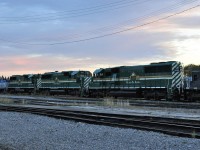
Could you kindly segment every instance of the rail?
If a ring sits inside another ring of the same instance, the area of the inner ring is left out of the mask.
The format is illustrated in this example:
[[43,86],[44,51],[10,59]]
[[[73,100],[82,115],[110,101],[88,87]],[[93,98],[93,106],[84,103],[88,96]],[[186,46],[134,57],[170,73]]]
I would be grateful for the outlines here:
[[148,116],[138,116],[130,115],[114,114],[91,112],[72,110],[67,110],[39,107],[40,106],[35,107],[25,106],[2,105],[1,103],[0,107],[0,111],[7,111],[22,112],[35,114],[58,118],[61,119],[65,119],[79,121],[93,124],[104,125],[126,128],[132,128],[151,131],[154,131],[176,136],[194,138],[200,138],[200,121],[196,120],[177,119],[171,118],[154,117]]

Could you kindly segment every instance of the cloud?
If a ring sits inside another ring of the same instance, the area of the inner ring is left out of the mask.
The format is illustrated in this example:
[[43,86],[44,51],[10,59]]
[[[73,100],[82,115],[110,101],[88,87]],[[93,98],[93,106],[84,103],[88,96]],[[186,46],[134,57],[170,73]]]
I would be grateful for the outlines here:
[[[8,53],[4,54],[6,56],[2,59],[1,57],[2,70],[8,74],[13,74],[34,73],[52,71],[59,70],[57,71],[68,70],[77,70],[81,69],[93,71],[98,68],[107,67],[111,67],[125,65],[133,65],[144,64],[156,61],[167,60],[174,58],[176,54],[176,50],[169,52],[169,49],[162,48],[154,43],[154,41],[163,40],[162,34],[158,33],[156,34],[152,34],[144,32],[137,32],[132,35],[126,35],[110,37],[100,40],[90,41],[77,44],[64,45],[45,47],[37,47],[21,46],[16,49],[13,47],[9,49],[13,52],[8,55]],[[8,71],[8,67],[12,72]]]
[[[73,18],[52,20],[44,22],[30,22],[15,24],[0,24],[0,30],[1,34],[0,41],[0,52],[1,50],[0,66],[5,75],[32,73],[41,73],[49,71],[77,70],[81,69],[93,71],[97,68],[118,66],[125,65],[132,65],[147,64],[151,62],[159,61],[180,60],[184,62],[197,62],[197,58],[188,60],[186,56],[192,57],[192,53],[199,54],[194,50],[199,51],[196,46],[199,41],[199,13],[196,11],[182,14],[170,19],[164,20],[124,33],[84,42],[67,44],[53,45],[31,45],[34,43],[51,43],[62,42],[93,37],[120,30],[131,25],[136,25],[156,19],[159,15],[154,16],[150,19],[144,20],[140,22],[134,21],[126,22],[125,25],[118,23],[131,18],[136,18],[158,8],[169,6],[172,1],[162,2],[157,0],[155,3],[148,2],[143,4],[100,14],[96,14],[80,17]],[[49,13],[82,8],[100,4],[92,0],[85,1],[73,0],[56,2],[52,0],[37,1],[32,1],[22,0],[18,1],[14,0],[8,1],[3,0],[0,4],[0,16],[6,16],[13,15],[20,16],[38,15],[44,13]],[[115,24],[123,26],[112,26]],[[164,2],[166,5],[160,5]],[[109,29],[107,32],[103,29]],[[160,14],[163,16],[168,14]]]
[[[26,56],[8,57],[0,58],[0,63],[1,71],[5,73],[6,75],[17,74],[37,73],[42,73],[50,71],[54,71],[58,70],[60,71],[69,70],[73,70],[87,69],[91,68],[87,66],[87,65],[90,60],[91,59],[85,58],[86,59],[80,58],[73,58],[69,57],[57,56],[56,57],[51,55],[41,56],[33,56],[35,57],[28,55],[30,56]],[[81,68],[80,69],[80,64],[83,67]],[[6,69],[10,68],[9,69],[9,70]]]
[[192,12],[184,13],[182,14],[167,20],[159,21],[154,27],[153,23],[148,29],[144,29],[148,32],[153,34],[162,33],[165,38],[168,37],[171,37],[165,40],[157,41],[156,40],[156,45],[160,47],[161,48],[169,50],[170,54],[172,51],[177,53],[174,55],[174,59],[184,62],[186,64],[194,63],[195,64],[199,64],[199,48],[198,44],[200,41],[200,21],[199,23],[200,18],[200,14],[195,11],[190,11]]
[[199,29],[200,27],[200,16],[187,16],[183,18],[182,17],[171,20],[175,23],[178,24],[179,27],[184,28],[194,28],[192,29],[196,28]]

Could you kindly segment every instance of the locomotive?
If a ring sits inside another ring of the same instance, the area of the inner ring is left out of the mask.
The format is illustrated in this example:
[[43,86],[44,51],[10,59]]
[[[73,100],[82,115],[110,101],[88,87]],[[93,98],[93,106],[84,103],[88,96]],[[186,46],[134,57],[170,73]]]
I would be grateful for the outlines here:
[[42,94],[48,95],[51,94],[62,94],[62,93],[66,94],[75,95],[79,95],[81,96],[84,92],[88,90],[88,84],[91,78],[91,73],[88,71],[64,71],[60,72],[56,71],[54,72],[49,72],[42,74],[34,74],[18,75],[14,75],[10,77],[10,80],[8,88],[8,92],[13,93],[17,92],[33,94],[37,93]]
[[154,99],[158,100],[162,99],[173,100],[183,100],[185,99],[190,100],[194,100],[200,98],[200,72],[193,72],[191,78],[187,78],[190,80],[185,80],[183,66],[181,62],[175,61],[164,62],[152,63],[148,65],[128,66],[121,66],[110,68],[101,68],[94,70],[93,75],[88,71],[75,71],[49,72],[42,74],[36,74],[14,75],[10,77],[9,85],[8,86],[7,91],[11,93],[16,93],[16,92],[33,94],[37,93],[46,95],[53,94],[65,94],[78,96],[97,97],[125,97],[150,99]]
[[111,68],[104,68],[106,69],[101,68],[94,71],[92,82],[90,82],[89,89],[91,95],[105,96],[108,95],[116,97],[135,97],[149,99],[153,98],[154,99],[164,99],[162,98],[169,99],[175,98],[177,99],[183,87],[183,78],[184,80],[183,72],[183,68],[181,62],[172,61],[167,62],[151,63],[150,65],[130,66],[122,66]]
[[23,75],[12,75],[10,78],[8,88],[8,92],[11,93],[23,92],[24,93],[30,93],[32,92],[34,88],[33,79],[34,79],[36,75],[29,74],[25,74]]

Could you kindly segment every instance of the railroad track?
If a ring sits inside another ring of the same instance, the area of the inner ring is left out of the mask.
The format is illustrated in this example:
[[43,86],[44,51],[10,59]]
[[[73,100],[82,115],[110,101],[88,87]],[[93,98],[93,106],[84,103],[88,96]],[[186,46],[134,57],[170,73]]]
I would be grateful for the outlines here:
[[132,128],[144,130],[160,132],[163,133],[182,137],[199,138],[200,138],[200,121],[194,120],[179,119],[169,118],[154,117],[148,116],[140,116],[128,115],[114,114],[91,112],[73,110],[51,109],[46,107],[36,106],[38,107],[22,106],[0,105],[0,106],[0,111],[7,111],[22,112],[35,114],[58,118],[63,119],[73,120],[81,122],[92,123],[90,124],[106,125],[110,126],[128,128]]
[[[51,105],[70,105],[75,104],[79,105],[83,104],[84,105],[86,103],[90,105],[95,105],[97,102],[99,106],[100,105],[104,106],[106,100],[103,99],[85,98],[83,99],[69,99],[61,97],[49,97],[49,100],[48,97],[43,98],[39,97],[32,97],[26,98],[28,97],[23,98],[19,97],[14,97],[14,99],[11,95],[10,97],[6,97],[9,98],[11,101],[12,99],[14,103],[18,103],[27,102],[27,104],[42,105],[50,106]],[[113,103],[113,105],[118,106],[117,102],[118,103],[121,103],[122,105],[128,101],[128,105],[131,106],[153,107],[171,108],[175,108],[194,109],[200,109],[200,104],[198,103],[192,103],[174,102],[159,101],[143,100],[107,100],[108,101],[112,101]]]

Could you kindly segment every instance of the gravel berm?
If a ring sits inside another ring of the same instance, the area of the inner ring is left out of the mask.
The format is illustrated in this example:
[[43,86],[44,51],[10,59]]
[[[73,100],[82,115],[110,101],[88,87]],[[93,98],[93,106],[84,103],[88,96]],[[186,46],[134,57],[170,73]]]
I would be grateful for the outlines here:
[[126,129],[111,127],[95,125],[88,124],[84,123],[62,120],[41,116],[23,113],[5,112],[0,112],[0,150],[192,150],[200,150],[200,139],[182,138],[153,132],[136,130],[134,129]]

